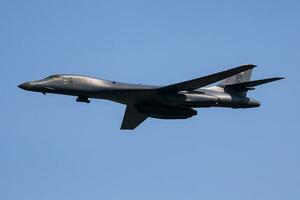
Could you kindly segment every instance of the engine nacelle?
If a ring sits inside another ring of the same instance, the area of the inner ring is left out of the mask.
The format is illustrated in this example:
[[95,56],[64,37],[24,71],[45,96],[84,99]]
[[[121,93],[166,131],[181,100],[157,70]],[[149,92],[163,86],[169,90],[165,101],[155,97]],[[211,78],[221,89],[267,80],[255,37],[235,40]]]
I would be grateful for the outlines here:
[[184,93],[180,94],[171,94],[167,96],[166,95],[167,103],[170,104],[179,105],[183,106],[192,107],[209,107],[214,106],[218,103],[219,99],[217,97],[209,95],[194,93]]
[[195,115],[197,115],[197,111],[190,108],[184,108],[171,106],[163,105],[140,105],[142,106],[137,105],[136,107],[139,112],[144,114],[148,116],[153,118],[166,119],[186,119],[191,117]]

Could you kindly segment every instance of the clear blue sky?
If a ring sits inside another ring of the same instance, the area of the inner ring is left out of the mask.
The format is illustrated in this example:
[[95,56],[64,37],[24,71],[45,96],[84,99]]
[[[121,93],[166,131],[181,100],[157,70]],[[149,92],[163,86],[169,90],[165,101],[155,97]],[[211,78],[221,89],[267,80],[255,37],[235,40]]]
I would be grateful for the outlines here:
[[[163,0],[155,1],[127,0],[64,1],[0,0],[0,70],[1,74],[0,157],[0,200],[45,200],[62,199],[67,200],[98,199],[117,200],[121,199],[136,200],[171,199],[244,200],[300,200],[300,145],[299,108],[300,8],[300,1],[284,0],[266,1],[256,0],[246,1],[230,0],[226,1],[204,0],[179,1]],[[189,120],[171,121],[149,119],[134,132],[124,132],[119,130],[125,106],[106,101],[94,100],[89,105],[77,103],[73,97],[50,95],[45,96],[20,90],[17,86],[21,82],[38,79],[55,73],[73,73],[126,82],[162,85],[190,79],[236,66],[246,63],[258,64],[253,75],[255,79],[276,76],[285,76],[286,80],[259,87],[256,91],[250,92],[250,96],[263,102],[261,108],[245,110],[219,109],[199,109],[199,115]]]

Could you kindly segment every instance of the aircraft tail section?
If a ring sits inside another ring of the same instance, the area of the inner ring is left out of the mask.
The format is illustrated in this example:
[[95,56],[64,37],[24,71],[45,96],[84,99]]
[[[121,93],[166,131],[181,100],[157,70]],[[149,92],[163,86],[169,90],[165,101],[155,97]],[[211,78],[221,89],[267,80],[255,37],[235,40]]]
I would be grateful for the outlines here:
[[276,77],[272,78],[264,79],[259,80],[243,82],[238,83],[230,84],[225,85],[225,88],[236,90],[242,90],[242,91],[254,89],[254,87],[265,84],[276,81],[283,79],[285,79],[282,77]]

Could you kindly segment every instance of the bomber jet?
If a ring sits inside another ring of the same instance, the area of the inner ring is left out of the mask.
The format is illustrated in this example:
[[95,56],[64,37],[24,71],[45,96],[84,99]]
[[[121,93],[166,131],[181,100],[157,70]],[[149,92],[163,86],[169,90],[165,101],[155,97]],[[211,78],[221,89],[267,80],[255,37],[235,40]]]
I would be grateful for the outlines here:
[[[163,119],[186,119],[197,115],[197,111],[193,108],[221,107],[234,108],[252,108],[260,106],[260,102],[246,96],[249,90],[254,90],[256,86],[283,79],[282,77],[278,77],[252,81],[250,80],[252,71],[256,66],[251,64],[247,64],[221,72],[198,78],[178,83],[165,86],[154,86],[135,84],[122,83],[85,76],[64,74],[60,75],[53,75],[41,80],[24,83],[18,86],[25,90],[44,93],[42,94],[51,93],[75,96],[77,102],[81,102],[90,103],[90,99],[104,99],[119,103],[126,105],[126,109],[121,127],[121,129],[134,129],[149,117]],[[211,84],[219,82],[217,85],[211,86]]]

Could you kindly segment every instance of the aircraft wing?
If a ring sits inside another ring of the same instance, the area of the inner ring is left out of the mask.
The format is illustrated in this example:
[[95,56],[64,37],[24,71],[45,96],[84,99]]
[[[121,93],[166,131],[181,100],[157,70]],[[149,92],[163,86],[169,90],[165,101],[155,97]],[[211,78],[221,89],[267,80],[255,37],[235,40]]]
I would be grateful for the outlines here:
[[217,73],[187,81],[159,88],[158,90],[162,92],[167,92],[186,91],[191,91],[211,84],[225,79],[232,76],[240,73],[247,70],[252,69],[257,66],[249,64],[248,65],[244,65],[228,70]]
[[143,114],[140,114],[133,105],[127,105],[123,120],[121,127],[121,129],[125,129],[132,130],[134,129],[142,123],[143,121],[147,119],[147,116]]

